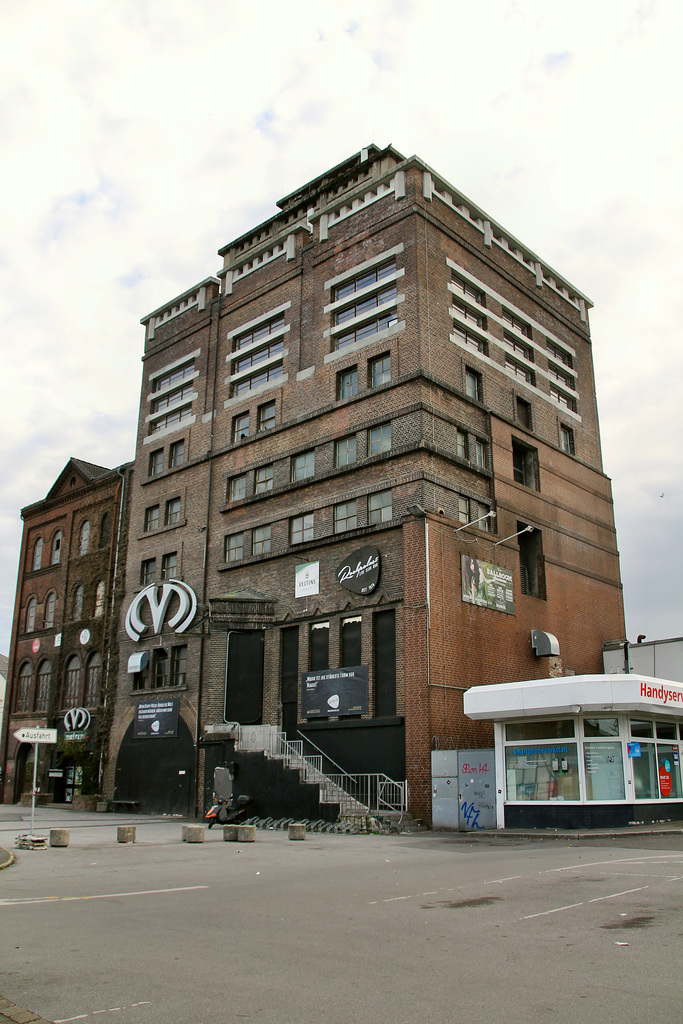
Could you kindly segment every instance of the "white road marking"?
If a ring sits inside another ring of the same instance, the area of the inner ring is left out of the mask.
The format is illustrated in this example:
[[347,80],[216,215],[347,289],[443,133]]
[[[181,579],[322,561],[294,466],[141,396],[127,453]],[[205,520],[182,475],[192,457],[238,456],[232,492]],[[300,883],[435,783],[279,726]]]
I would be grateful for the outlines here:
[[116,898],[190,891],[210,888],[205,885],[191,886],[129,892],[108,893],[69,897],[52,897],[17,899],[0,899],[0,906],[9,906],[28,905],[38,903],[49,903]]
[[504,878],[493,880],[489,880],[484,882],[483,884],[500,884],[506,881],[519,879],[523,876],[509,876]]
[[641,887],[592,899],[574,904],[551,909],[547,911],[525,916],[520,920],[527,920],[537,918],[542,916],[546,916],[593,903],[602,901],[637,892],[649,888],[649,886],[643,886]]
[[[91,1014],[82,1014],[68,1018],[59,1019],[55,1021],[54,1024],[68,1024],[73,1021],[87,1019]],[[92,1016],[96,1015],[124,1010],[129,1007],[124,1006],[119,1007],[115,1007],[93,1011],[92,1012]],[[151,1001],[141,1001],[130,1004],[130,1008],[134,1008],[146,1005],[151,1005]]]
[[627,863],[645,863],[649,864],[658,863],[666,863],[670,860],[681,861],[681,854],[668,856],[655,855],[651,857],[637,857],[613,859],[596,862],[579,863],[560,868],[550,869],[544,872],[539,872],[544,874],[556,873],[594,867],[606,867],[614,864]]

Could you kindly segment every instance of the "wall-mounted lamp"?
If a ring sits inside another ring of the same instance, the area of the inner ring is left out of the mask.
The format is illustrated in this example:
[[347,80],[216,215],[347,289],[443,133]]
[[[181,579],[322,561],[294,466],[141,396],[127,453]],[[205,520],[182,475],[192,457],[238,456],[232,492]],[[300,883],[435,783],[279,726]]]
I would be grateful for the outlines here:
[[528,525],[521,530],[497,542],[493,545],[494,547],[504,543],[509,540],[514,538],[524,533],[533,532],[534,528],[533,526]]
[[478,518],[473,521],[469,522],[458,528],[453,531],[456,533],[489,518],[495,518],[497,513],[493,510],[491,510],[483,516]]

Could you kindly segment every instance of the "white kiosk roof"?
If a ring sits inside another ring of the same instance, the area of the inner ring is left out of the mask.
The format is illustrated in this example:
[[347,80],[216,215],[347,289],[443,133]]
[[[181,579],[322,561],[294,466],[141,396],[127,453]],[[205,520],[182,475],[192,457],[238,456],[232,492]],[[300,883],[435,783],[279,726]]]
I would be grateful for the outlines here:
[[683,717],[683,683],[635,674],[595,674],[527,680],[472,687],[464,693],[464,713],[472,719],[500,720],[527,717],[539,717],[586,713],[624,712]]

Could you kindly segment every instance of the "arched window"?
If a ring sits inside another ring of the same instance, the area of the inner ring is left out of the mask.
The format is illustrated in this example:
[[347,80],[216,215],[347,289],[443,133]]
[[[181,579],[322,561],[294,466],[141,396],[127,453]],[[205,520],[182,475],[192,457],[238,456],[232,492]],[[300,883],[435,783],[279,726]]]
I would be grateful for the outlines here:
[[32,570],[35,571],[41,568],[42,561],[43,541],[43,537],[38,537],[35,543],[33,553]]
[[81,666],[79,658],[74,655],[67,661],[65,679],[65,688],[63,706],[65,708],[76,707],[79,705],[81,689]]
[[72,616],[73,620],[78,620],[82,618],[83,612],[84,590],[83,586],[79,584],[75,589],[73,595],[73,607]]
[[51,628],[54,626],[54,622],[56,605],[56,595],[54,592],[50,592],[46,599],[44,617],[44,628]]
[[94,614],[96,618],[102,617],[104,613],[105,593],[105,585],[104,581],[100,580],[97,585]]
[[82,556],[88,553],[90,534],[90,524],[88,520],[85,520],[81,525],[79,537],[79,555]]
[[99,702],[100,697],[101,673],[102,661],[99,653],[94,653],[90,658],[87,666],[84,705],[88,707],[96,706]]
[[28,602],[26,612],[26,622],[25,631],[30,632],[34,631],[37,605],[37,601],[35,597],[31,597]]
[[100,530],[100,548],[104,548],[108,546],[111,536],[111,517],[109,513],[105,513],[102,518]]
[[32,668],[29,662],[25,662],[21,667],[19,673],[15,709],[18,712],[25,712],[29,710],[29,706],[32,681]]
[[52,565],[59,564],[61,557],[62,535],[62,531],[58,529],[53,538],[52,544],[51,563]]
[[49,694],[51,678],[51,665],[49,661],[43,659],[38,668],[36,697],[35,700],[35,712],[46,712],[48,708]]

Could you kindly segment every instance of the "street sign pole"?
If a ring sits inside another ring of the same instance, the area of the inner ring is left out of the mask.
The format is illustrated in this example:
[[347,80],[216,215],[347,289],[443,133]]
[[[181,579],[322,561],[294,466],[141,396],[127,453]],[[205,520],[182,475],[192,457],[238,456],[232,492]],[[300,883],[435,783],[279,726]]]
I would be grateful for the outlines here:
[[54,744],[57,740],[57,730],[46,728],[24,728],[17,731],[12,735],[20,742],[30,742],[33,747],[33,773],[32,792],[30,836],[33,837],[34,828],[35,806],[37,779],[38,748],[41,743],[46,744]]

